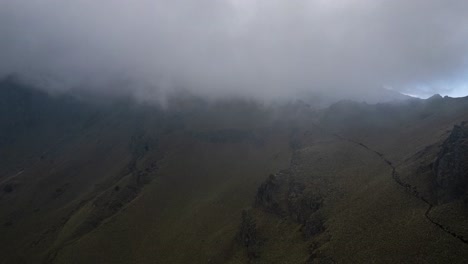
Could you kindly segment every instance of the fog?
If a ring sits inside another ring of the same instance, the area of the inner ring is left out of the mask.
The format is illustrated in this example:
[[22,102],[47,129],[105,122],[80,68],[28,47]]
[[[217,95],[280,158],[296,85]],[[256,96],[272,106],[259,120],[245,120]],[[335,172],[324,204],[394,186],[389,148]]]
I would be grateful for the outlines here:
[[267,99],[299,96],[309,93],[318,93],[334,96],[365,96],[379,91],[385,88],[419,96],[426,96],[433,93],[465,95],[468,69],[468,1],[460,0],[281,0],[80,0],[74,1],[52,0],[0,0],[0,75],[16,74],[31,82],[51,90],[86,89],[109,93],[129,92],[141,98],[161,98],[172,92],[181,90],[211,98],[242,96]]

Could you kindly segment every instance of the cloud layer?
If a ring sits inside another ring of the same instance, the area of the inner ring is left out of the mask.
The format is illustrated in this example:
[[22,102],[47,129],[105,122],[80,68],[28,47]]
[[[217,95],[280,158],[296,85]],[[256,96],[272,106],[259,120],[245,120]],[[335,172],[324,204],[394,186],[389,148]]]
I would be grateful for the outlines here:
[[51,0],[5,0],[0,2],[0,75],[15,73],[38,82],[43,81],[54,88],[86,87],[108,91],[127,90],[144,97],[184,89],[206,96],[219,97],[235,95],[268,98],[299,95],[306,91],[321,92],[335,95],[364,94],[386,87],[415,94],[448,93],[465,85],[468,67],[468,1],[460,0],[242,0],[81,0],[73,1]]

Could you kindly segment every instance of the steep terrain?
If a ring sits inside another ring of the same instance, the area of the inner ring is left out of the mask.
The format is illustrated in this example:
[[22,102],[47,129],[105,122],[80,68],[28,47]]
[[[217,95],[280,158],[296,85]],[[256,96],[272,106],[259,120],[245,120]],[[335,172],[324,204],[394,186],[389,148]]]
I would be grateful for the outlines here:
[[346,101],[318,110],[302,102],[268,105],[242,100],[210,102],[188,96],[171,99],[167,108],[138,103],[130,99],[113,98],[101,104],[72,95],[49,95],[8,79],[0,84],[0,247],[1,263],[369,263],[464,263],[468,257],[467,165],[468,161],[468,100],[437,97],[376,105]]

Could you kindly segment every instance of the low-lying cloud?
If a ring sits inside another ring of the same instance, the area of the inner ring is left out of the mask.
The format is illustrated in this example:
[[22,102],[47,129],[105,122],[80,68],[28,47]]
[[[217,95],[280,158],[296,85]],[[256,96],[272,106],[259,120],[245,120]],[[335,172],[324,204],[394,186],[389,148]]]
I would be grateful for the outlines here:
[[308,91],[337,95],[366,94],[386,87],[415,94],[446,93],[465,85],[468,67],[468,1],[460,0],[217,0],[80,0],[74,1],[52,0],[2,0],[0,6],[0,75],[14,73],[54,89],[67,89],[75,87],[86,87],[108,91],[128,90],[140,96],[156,96],[179,89],[210,97],[239,96],[251,96],[261,98],[273,98],[285,96],[296,96]]

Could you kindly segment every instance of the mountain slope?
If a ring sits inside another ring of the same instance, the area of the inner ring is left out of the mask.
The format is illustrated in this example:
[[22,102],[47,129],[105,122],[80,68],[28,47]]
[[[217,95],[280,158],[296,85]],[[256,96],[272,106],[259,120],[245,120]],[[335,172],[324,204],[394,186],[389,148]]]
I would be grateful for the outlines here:
[[174,98],[167,110],[116,97],[101,105],[69,95],[52,96],[24,86],[13,80],[6,80],[0,84],[0,191],[0,243],[1,263],[328,263],[396,262],[462,263],[468,258],[466,192],[468,180],[465,170],[468,148],[465,143],[466,129],[463,121],[468,120],[468,99],[436,98],[375,105],[343,101],[322,110],[316,110],[301,102],[274,106],[239,100],[210,102],[188,97]]

